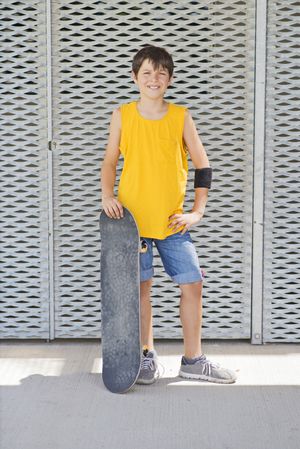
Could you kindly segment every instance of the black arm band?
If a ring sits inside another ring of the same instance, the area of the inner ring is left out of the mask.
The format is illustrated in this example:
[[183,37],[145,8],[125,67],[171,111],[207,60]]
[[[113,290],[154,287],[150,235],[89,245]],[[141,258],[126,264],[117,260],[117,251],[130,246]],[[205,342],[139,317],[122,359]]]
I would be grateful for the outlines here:
[[204,167],[206,168],[196,169],[195,170],[194,188],[203,187],[210,189],[211,185],[212,175],[212,168],[210,167]]

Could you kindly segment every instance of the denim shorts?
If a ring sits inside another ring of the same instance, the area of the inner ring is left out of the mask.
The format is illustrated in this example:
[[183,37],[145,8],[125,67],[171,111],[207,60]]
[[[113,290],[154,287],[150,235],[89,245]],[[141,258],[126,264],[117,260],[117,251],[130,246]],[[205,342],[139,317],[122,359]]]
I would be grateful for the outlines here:
[[142,282],[150,279],[154,276],[153,259],[153,243],[154,241],[166,272],[176,284],[183,284],[203,281],[204,273],[200,268],[198,258],[195,247],[189,232],[187,230],[184,235],[178,232],[163,239],[140,238],[144,246],[147,246],[147,251],[143,253],[140,253],[140,281]]

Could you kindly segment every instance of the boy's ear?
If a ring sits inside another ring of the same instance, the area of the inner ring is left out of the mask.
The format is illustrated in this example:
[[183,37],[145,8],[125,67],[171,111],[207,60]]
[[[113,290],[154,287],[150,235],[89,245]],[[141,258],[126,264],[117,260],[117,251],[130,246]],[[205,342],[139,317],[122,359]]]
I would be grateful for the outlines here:
[[132,70],[131,75],[131,77],[134,82],[137,83],[137,79],[135,74]]
[[174,76],[172,75],[173,76],[169,79],[168,86],[172,85],[172,84],[174,80]]

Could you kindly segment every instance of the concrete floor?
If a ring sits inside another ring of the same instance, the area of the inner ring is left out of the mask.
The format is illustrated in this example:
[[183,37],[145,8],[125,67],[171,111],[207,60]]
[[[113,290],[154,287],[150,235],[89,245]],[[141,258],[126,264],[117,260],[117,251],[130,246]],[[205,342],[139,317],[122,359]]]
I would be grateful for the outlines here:
[[156,348],[159,355],[161,378],[152,386],[137,386],[129,393],[118,395],[108,392],[103,385],[101,375],[100,343],[95,341],[61,341],[49,343],[28,342],[5,342],[1,347],[0,383],[1,387],[1,424],[0,445],[1,449],[168,449],[300,449],[300,345],[282,344],[255,346],[245,342],[203,342],[203,350],[210,359],[237,371],[238,381],[232,385],[221,385],[195,381],[185,381],[177,376],[182,348],[182,342],[156,342]]

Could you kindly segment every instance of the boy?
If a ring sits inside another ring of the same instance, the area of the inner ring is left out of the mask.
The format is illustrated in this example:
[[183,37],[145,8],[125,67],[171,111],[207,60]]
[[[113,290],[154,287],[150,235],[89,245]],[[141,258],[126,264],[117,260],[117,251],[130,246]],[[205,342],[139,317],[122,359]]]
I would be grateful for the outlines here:
[[[101,172],[102,196],[102,206],[109,218],[120,219],[123,215],[122,204],[134,214],[142,241],[148,250],[140,254],[141,334],[143,349],[142,363],[138,383],[152,384],[158,376],[157,355],[153,345],[152,322],[152,311],[150,295],[153,272],[153,243],[155,243],[166,271],[179,286],[181,291],[180,312],[184,341],[184,352],[179,373],[181,377],[205,380],[221,383],[233,383],[236,379],[235,373],[209,361],[201,351],[202,288],[203,278],[195,248],[189,233],[189,228],[199,222],[204,213],[211,181],[211,170],[205,150],[201,142],[192,118],[187,108],[164,100],[164,95],[172,80],[174,66],[171,55],[162,47],[148,46],[141,49],[134,57],[132,65],[132,77],[140,92],[139,100],[122,105],[112,113],[109,137]],[[195,168],[195,196],[194,205],[190,213],[182,213],[188,172],[187,153],[189,153]],[[113,196],[117,163],[121,153],[124,159],[124,164],[118,190],[118,197]]]

